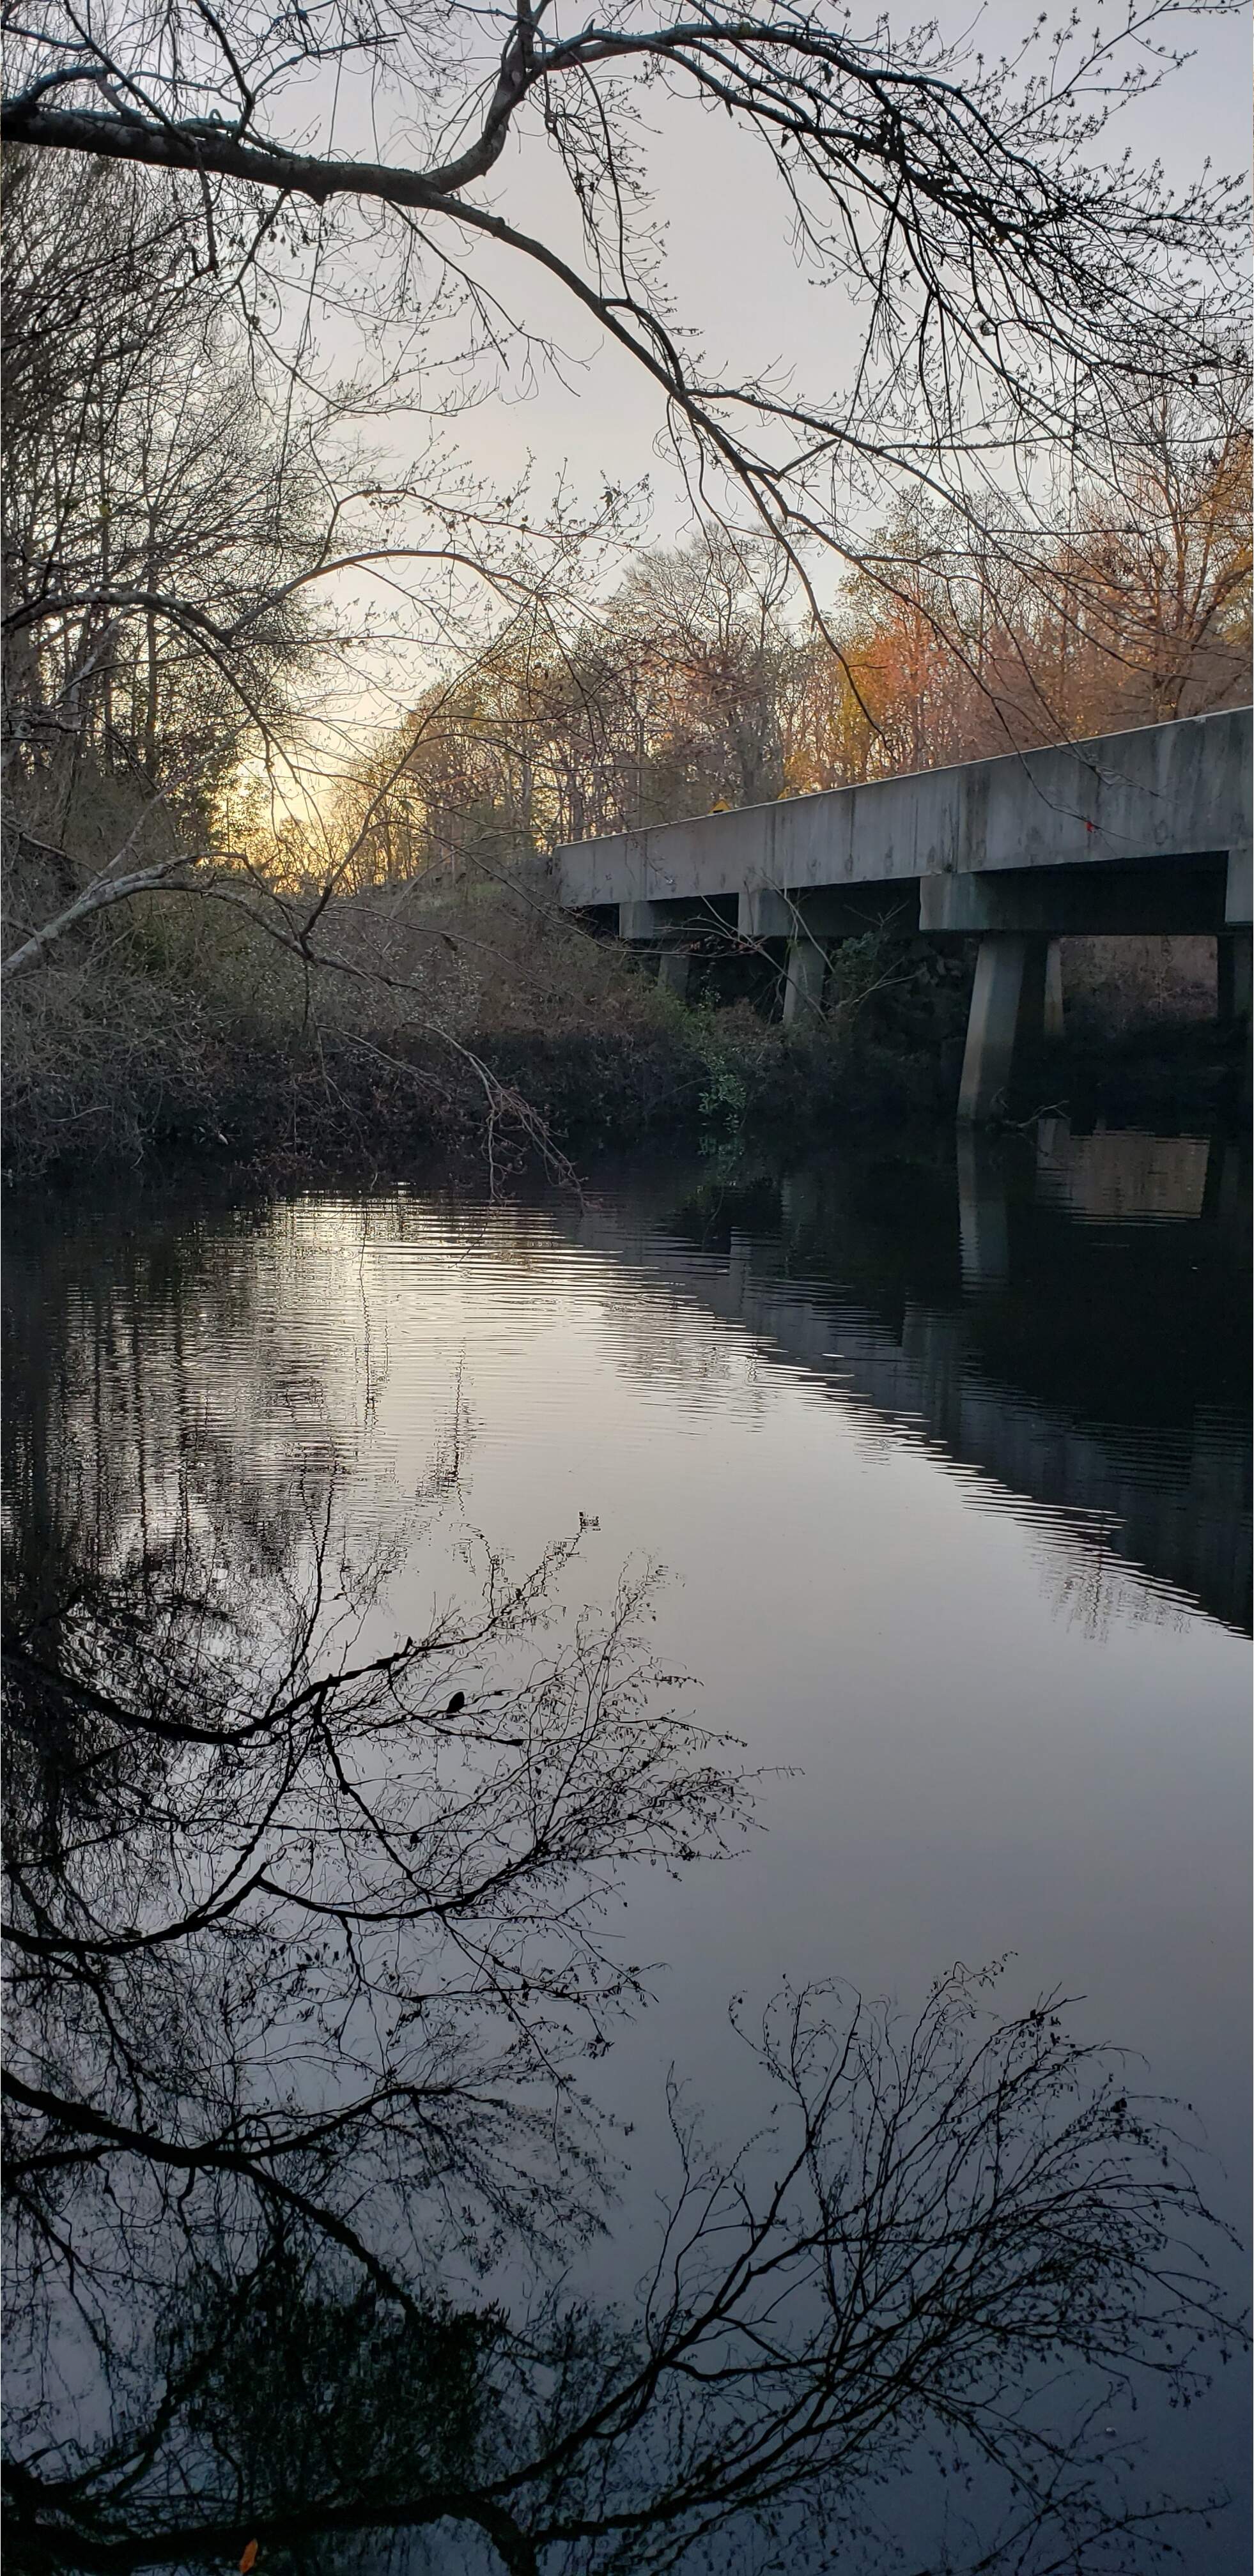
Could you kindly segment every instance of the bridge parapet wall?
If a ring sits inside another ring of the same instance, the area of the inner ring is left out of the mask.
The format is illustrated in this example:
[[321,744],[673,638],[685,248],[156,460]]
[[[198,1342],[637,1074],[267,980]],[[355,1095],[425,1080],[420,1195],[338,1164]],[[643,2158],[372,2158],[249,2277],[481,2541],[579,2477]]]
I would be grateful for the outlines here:
[[643,829],[562,848],[555,860],[559,900],[568,907],[714,898],[771,889],[786,893],[871,882],[904,885],[928,876],[1030,869],[1248,851],[1251,837],[1252,710],[1246,708],[1103,737]]

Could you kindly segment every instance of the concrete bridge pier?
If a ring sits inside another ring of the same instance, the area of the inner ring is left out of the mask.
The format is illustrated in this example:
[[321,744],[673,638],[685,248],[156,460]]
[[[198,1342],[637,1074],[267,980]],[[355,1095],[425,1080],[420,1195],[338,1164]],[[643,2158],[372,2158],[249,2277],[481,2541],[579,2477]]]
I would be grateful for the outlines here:
[[785,1026],[802,1023],[820,1013],[827,963],[826,951],[813,937],[802,935],[791,939],[788,950],[782,1015]]
[[[619,903],[619,936],[625,943],[639,947],[674,938],[677,916],[683,906],[650,900],[630,900]],[[686,995],[689,977],[690,955],[687,946],[662,945],[658,956],[657,979],[660,987],[682,1000]]]
[[1250,1020],[1252,996],[1252,942],[1254,935],[1249,927],[1237,927],[1219,934],[1217,941],[1217,993],[1218,1015],[1221,1022],[1230,1023]]
[[1030,943],[1023,933],[987,933],[980,945],[971,1000],[957,1113],[960,1123],[987,1124],[1001,1106],[1009,1085]]
[[993,932],[982,938],[972,993],[957,1115],[962,1124],[985,1124],[1001,1110],[1011,1078],[1017,1046],[1056,1041],[1064,1034],[1060,943],[1013,932]]
[[1042,1013],[1042,1036],[1048,1042],[1060,1041],[1064,1034],[1064,999],[1061,952],[1061,942],[1055,939],[1048,942],[1044,959]]
[[803,921],[799,907],[778,889],[765,885],[752,885],[739,891],[736,924],[741,937],[758,943],[786,938],[787,944],[782,1018],[785,1025],[794,1025],[820,1011],[827,964],[826,952]]

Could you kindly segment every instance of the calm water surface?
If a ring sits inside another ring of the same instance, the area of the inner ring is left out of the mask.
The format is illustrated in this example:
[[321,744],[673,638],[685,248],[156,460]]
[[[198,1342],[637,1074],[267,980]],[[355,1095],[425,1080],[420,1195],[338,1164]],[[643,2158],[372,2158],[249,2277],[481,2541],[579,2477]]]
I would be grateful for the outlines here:
[[[192,1448],[221,1505],[261,1512],[333,1465],[359,1535],[398,1544],[378,1634],[417,1629],[435,1602],[467,1595],[469,1532],[522,1559],[589,1519],[567,1600],[608,1598],[623,1564],[658,1564],[655,1648],[703,1722],[743,1738],[761,1779],[758,1832],[735,1861],[627,1881],[631,1939],[657,1964],[651,2008],[621,2033],[595,2076],[603,2100],[636,2124],[618,2213],[592,2276],[619,2289],[645,2262],[666,2160],[663,2079],[674,2064],[718,2132],[739,2135],[754,2106],[724,2012],[733,1990],[763,2003],[780,1981],[840,1976],[913,2005],[945,1966],[1009,1954],[1009,2000],[1061,1985],[1083,2028],[1145,2053],[1154,2087],[1188,2098],[1206,2130],[1211,2199],[1242,2217],[1248,2122],[1249,1657],[1248,1169],[1231,1143],[1108,1133],[1079,1138],[1053,1123],[1031,1140],[908,1159],[888,1140],[800,1168],[644,1165],[597,1176],[584,1205],[548,1192],[496,1207],[440,1189],[298,1196],[249,1207],[183,1197],[10,1217],[6,1291],[10,1505],[36,1539],[75,1503],[159,1531]],[[1188,2427],[1157,2432],[1164,2463],[1244,2489],[1245,2399],[1226,2381]],[[1222,2576],[1249,2563],[1241,2503],[1218,2530],[1185,2543],[1186,2565]]]

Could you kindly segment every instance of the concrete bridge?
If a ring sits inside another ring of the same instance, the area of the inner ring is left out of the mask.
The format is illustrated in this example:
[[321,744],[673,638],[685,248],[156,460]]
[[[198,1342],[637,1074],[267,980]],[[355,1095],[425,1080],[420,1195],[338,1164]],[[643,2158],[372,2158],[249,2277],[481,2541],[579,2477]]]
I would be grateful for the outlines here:
[[785,1020],[821,1009],[828,943],[886,924],[904,936],[980,938],[959,1101],[959,1119],[981,1123],[995,1114],[1009,1081],[1016,1042],[1026,1034],[1061,1034],[1060,937],[1089,934],[1214,934],[1218,940],[1220,1015],[1249,1016],[1251,964],[1251,708],[1240,709],[629,832],[565,847],[556,856],[559,901],[567,907],[612,914],[622,939],[660,951],[659,976],[677,994],[686,989],[690,943],[714,928],[786,946]]

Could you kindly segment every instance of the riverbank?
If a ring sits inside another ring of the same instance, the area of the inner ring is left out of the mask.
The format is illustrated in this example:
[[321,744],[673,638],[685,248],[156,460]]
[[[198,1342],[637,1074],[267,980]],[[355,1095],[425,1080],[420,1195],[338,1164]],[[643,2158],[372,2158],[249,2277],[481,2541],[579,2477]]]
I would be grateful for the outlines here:
[[[545,1160],[583,1165],[597,1155],[655,1143],[717,1150],[783,1136],[804,1148],[839,1132],[884,1125],[948,1128],[952,1118],[961,1046],[950,1037],[927,1052],[858,1033],[801,1036],[765,1026],[743,1008],[644,1033],[486,1032],[474,1038],[474,1061],[450,1068],[445,1052],[428,1043],[403,1058],[329,1042],[304,1055],[224,1049],[220,1080],[210,1098],[167,1090],[146,1104],[131,1101],[131,1131],[122,1149],[98,1149],[87,1116],[28,1151],[9,1110],[5,1169],[17,1189],[47,1180],[70,1186],[88,1170],[159,1174],[227,1166],[269,1184],[409,1168],[434,1159],[458,1169],[491,1165],[498,1179]],[[1240,1063],[1235,1051],[1212,1031],[1189,1029],[1129,1033],[1116,1044],[1057,1050],[1021,1075],[1007,1107],[1007,1125],[1062,1110],[1081,1128],[1100,1123],[1208,1130],[1238,1122]]]
[[[655,1143],[716,1148],[771,1135],[805,1145],[865,1123],[949,1124],[957,1097],[973,958],[912,943],[848,942],[836,953],[825,1017],[785,1028],[778,1017],[780,963],[767,951],[716,950],[694,960],[686,1002],[657,987],[648,965],[541,906],[525,888],[481,889],[389,923],[388,977],[363,964],[380,953],[380,922],[345,904],[335,919],[336,962],[312,974],[253,926],[193,905],[138,910],[120,937],[84,946],[16,981],[5,1017],[4,1156],[8,1181],[20,1186],[112,1169],[150,1173],[224,1164],[267,1181],[366,1174],[429,1160],[490,1167],[497,1178],[538,1159],[583,1166],[599,1154]],[[1240,1116],[1242,1039],[1194,1016],[1106,1030],[1090,1011],[1077,1013],[1067,1042],[1017,1066],[1007,1122],[1063,1107],[1077,1121],[1212,1127]]]
[[292,1048],[225,1035],[214,1050],[213,1079],[207,1087],[169,1080],[161,1067],[151,1085],[130,1088],[120,1114],[112,1100],[26,1103],[10,1084],[5,1099],[5,1168],[11,1184],[72,1177],[86,1168],[149,1169],[230,1162],[273,1178],[400,1166],[433,1153],[455,1163],[490,1158],[499,1171],[543,1157],[580,1159],[657,1140],[722,1145],[742,1135],[784,1130],[818,1138],[838,1122],[890,1117],[941,1119],[957,1081],[954,1044],[927,1053],[836,1031],[799,1037],[764,1024],[744,1004],[724,1013],[696,1011],[628,1030],[472,1030],[451,1045],[434,1038],[351,1038],[334,1031]]

